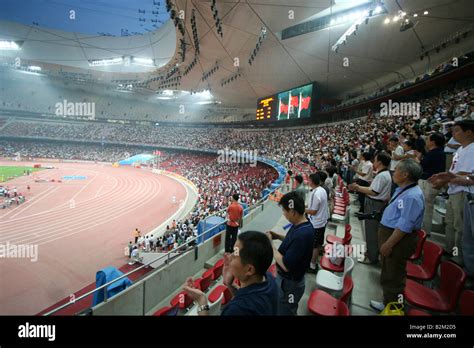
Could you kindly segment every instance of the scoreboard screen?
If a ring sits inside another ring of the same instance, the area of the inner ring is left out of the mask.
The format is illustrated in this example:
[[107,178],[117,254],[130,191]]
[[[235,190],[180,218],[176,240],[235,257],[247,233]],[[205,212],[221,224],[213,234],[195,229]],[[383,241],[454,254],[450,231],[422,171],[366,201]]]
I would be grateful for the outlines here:
[[256,120],[261,121],[272,121],[272,122],[284,120],[302,119],[311,117],[313,98],[313,84],[310,84],[281,92],[275,95],[259,99],[256,114]]

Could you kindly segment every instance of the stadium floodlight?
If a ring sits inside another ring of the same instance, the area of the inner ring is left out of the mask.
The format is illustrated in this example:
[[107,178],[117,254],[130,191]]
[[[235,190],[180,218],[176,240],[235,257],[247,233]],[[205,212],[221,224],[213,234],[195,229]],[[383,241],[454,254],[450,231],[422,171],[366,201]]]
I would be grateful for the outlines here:
[[41,67],[37,66],[28,66],[28,69],[32,71],[41,71],[42,69]]
[[124,60],[123,56],[118,58],[103,59],[93,60],[89,60],[89,66],[101,66],[118,65],[123,64]]
[[376,15],[381,13],[383,9],[382,6],[379,5],[375,7],[373,14],[375,14]]
[[152,67],[155,66],[154,61],[153,59],[147,58],[133,57],[132,62],[132,64],[144,66],[148,66]]
[[19,50],[22,48],[14,41],[12,41],[0,40],[0,50]]
[[356,7],[365,3],[369,3],[371,1],[369,0],[336,0],[333,2],[337,5],[343,5],[352,7]]

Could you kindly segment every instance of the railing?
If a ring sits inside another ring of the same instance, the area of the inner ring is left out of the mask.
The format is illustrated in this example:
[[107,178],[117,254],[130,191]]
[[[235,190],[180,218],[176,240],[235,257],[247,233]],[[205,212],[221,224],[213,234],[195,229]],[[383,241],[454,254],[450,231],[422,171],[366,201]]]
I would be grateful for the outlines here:
[[[196,245],[192,246],[196,248],[198,239],[215,231],[215,229],[225,224],[225,221],[221,223],[213,226],[209,229],[204,228],[203,232],[189,241],[178,246],[177,248],[173,249],[151,261],[115,279],[70,301],[42,315],[48,316],[72,305],[96,293],[96,292],[104,290],[104,302],[108,301],[106,288],[110,285],[155,263],[166,258],[165,263],[154,269],[150,275],[159,271],[165,268],[170,264],[171,258],[171,254],[176,253],[183,249],[183,247],[187,247],[196,242]],[[271,195],[285,184],[282,182],[279,186],[271,190],[267,197],[258,200],[253,206],[249,206],[249,213],[243,218],[244,222],[261,207],[264,211],[264,205],[269,199]],[[225,209],[214,214],[210,215],[204,219],[204,224],[206,219],[215,216],[219,216]],[[213,236],[221,234],[226,230],[217,233],[211,236]],[[173,257],[175,260],[183,255]],[[185,251],[193,250],[191,248]],[[206,242],[204,239],[202,243]],[[119,296],[120,294],[115,295]]]

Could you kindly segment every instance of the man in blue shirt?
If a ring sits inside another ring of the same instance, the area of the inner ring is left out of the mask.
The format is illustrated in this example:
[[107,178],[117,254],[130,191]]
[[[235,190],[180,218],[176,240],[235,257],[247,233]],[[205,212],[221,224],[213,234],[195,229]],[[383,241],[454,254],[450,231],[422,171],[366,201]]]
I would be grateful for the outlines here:
[[[268,238],[264,233],[255,231],[246,231],[237,236],[237,240],[234,246],[234,253],[224,255],[224,264],[223,273],[224,283],[230,290],[233,295],[232,300],[226,305],[221,314],[223,316],[229,316],[276,315],[278,304],[278,289],[274,277],[267,271],[271,264],[273,259],[273,250]],[[209,310],[208,301],[206,295],[200,290],[194,287],[194,283],[192,278],[188,278],[183,288],[198,304],[198,315],[209,315]],[[233,284],[235,277],[240,281],[240,287],[238,290]]]
[[370,306],[381,312],[389,302],[398,302],[405,287],[406,279],[406,266],[408,259],[416,249],[417,239],[416,231],[422,228],[424,210],[424,197],[418,183],[423,171],[420,165],[413,159],[401,160],[397,166],[392,179],[398,186],[383,213],[378,232],[380,252],[382,256],[381,263],[382,268],[380,281],[383,291],[383,302],[371,301]]
[[279,291],[279,300],[278,315],[296,315],[299,302],[305,290],[305,273],[310,264],[313,253],[314,238],[314,230],[313,225],[309,222],[305,216],[305,206],[304,202],[298,194],[294,192],[289,192],[281,198],[279,203],[285,217],[292,225],[286,236],[271,231],[266,233],[271,240],[276,239],[283,241],[278,249],[273,245],[273,252],[277,267],[277,283]]

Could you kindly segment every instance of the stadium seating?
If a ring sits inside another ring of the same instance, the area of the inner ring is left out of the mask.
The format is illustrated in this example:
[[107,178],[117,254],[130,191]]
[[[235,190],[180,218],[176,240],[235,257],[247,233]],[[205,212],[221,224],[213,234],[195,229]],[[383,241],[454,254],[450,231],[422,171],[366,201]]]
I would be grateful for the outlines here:
[[212,280],[212,269],[211,272],[205,271],[202,277],[203,278],[199,278],[194,281],[194,286],[204,292],[206,292],[209,288],[211,284]]
[[[334,272],[343,272],[345,267],[345,262],[343,261],[340,265],[336,265],[332,263],[329,256],[325,254],[321,257],[320,262],[320,266],[325,270],[331,271]],[[348,245],[344,245],[344,247],[346,255],[352,255],[352,251],[353,249],[351,245],[347,244]],[[346,256],[344,259],[347,258]]]
[[463,315],[470,316],[474,316],[474,291],[472,290],[464,290],[462,294],[461,293],[460,304],[460,314]]
[[223,263],[222,263],[218,265],[217,264],[213,266],[212,271],[212,278],[210,278],[214,281],[218,280],[222,275],[223,269]]
[[354,260],[350,257],[346,257],[344,263],[344,267],[342,276],[339,276],[329,271],[325,270],[319,270],[316,276],[316,284],[318,288],[322,288],[327,289],[331,291],[342,291],[344,285],[344,281],[345,277],[350,276],[355,264]]
[[411,308],[413,309],[409,309],[406,314],[408,316],[431,316],[431,314],[422,310]]
[[313,314],[323,316],[349,316],[350,314],[347,304],[342,301],[335,298],[329,294],[320,290],[316,290],[311,293],[307,306],[309,311]]
[[220,298],[221,294],[225,294],[222,300],[222,305],[226,305],[232,298],[232,295],[228,287],[222,284],[213,289],[209,295],[208,299],[212,304]]
[[345,245],[350,244],[350,243],[352,239],[351,230],[351,226],[350,224],[346,224],[345,227],[345,234],[343,238],[338,237],[335,235],[327,235],[326,238],[326,242],[330,244],[338,243],[341,244]]
[[437,312],[453,312],[455,309],[462,289],[466,280],[466,275],[462,268],[452,262],[446,261],[442,261],[440,268],[440,286],[436,289],[432,289],[424,286],[410,279],[407,279],[404,295],[407,302],[424,309]]
[[421,253],[423,249],[423,245],[427,237],[427,233],[423,230],[419,230],[418,232],[417,230],[417,243],[415,252],[410,256],[409,260],[411,260],[411,261],[419,259],[421,255]]
[[416,264],[412,262],[408,262],[406,267],[407,273],[407,277],[417,280],[426,281],[433,279],[435,277],[437,268],[438,268],[443,252],[442,248],[436,244],[430,241],[425,241],[423,247],[423,259],[421,264]]
[[177,314],[177,312],[178,306],[165,306],[154,313],[153,316],[176,316]]
[[170,302],[171,306],[177,306],[181,309],[186,309],[192,305],[193,303],[193,299],[184,291],[182,291],[173,298]]

